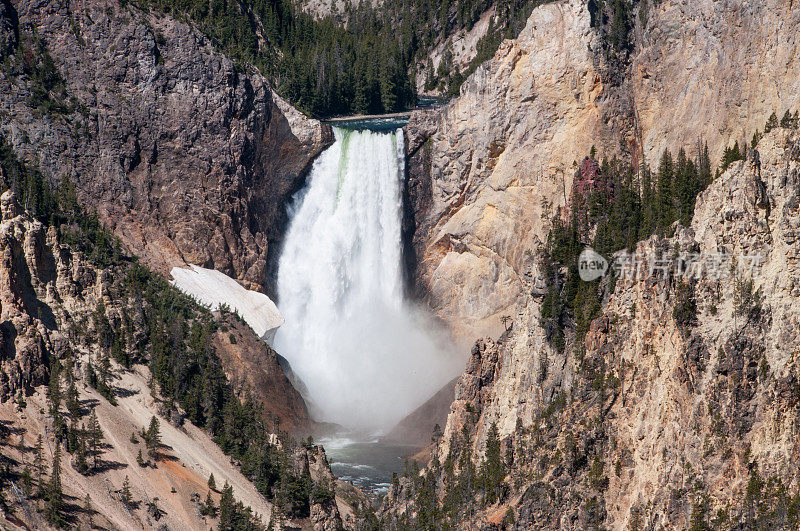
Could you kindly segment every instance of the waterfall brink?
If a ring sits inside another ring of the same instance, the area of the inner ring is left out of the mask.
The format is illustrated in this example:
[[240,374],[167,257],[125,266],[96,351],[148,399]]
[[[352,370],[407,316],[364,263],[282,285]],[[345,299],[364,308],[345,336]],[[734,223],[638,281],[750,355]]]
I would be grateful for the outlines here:
[[279,263],[278,278],[279,307],[286,320],[275,337],[276,350],[287,359],[309,389],[312,412],[321,420],[335,422],[352,429],[382,430],[393,425],[447,382],[460,368],[445,336],[425,313],[404,299],[401,232],[404,153],[402,129],[387,133],[334,128],[335,143],[315,161],[306,188],[298,193],[289,212],[291,220]]

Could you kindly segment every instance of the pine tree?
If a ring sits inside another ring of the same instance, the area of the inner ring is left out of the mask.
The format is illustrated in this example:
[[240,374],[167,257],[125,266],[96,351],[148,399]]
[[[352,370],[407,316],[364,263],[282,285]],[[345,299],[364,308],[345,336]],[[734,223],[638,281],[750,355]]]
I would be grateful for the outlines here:
[[95,311],[93,316],[95,333],[95,338],[102,351],[106,351],[111,348],[114,337],[113,331],[109,322],[106,316],[106,310],[104,301],[100,299],[96,306]]
[[53,414],[53,435],[55,439],[56,443],[60,443],[64,441],[68,437],[69,433],[68,427],[65,419],[63,415],[59,410],[55,410]]
[[778,120],[777,115],[774,111],[769,117],[765,125],[764,130],[765,135],[770,132],[775,128],[778,127]]
[[23,491],[26,497],[26,498],[30,498],[32,494],[33,490],[33,480],[30,467],[25,466],[21,474],[21,480],[23,487]]
[[91,529],[94,527],[93,519],[94,511],[92,506],[91,497],[87,491],[84,501],[84,505],[83,510],[87,517],[88,528]]
[[120,497],[125,506],[129,508],[133,506],[133,498],[130,485],[129,477],[126,474],[123,484],[122,488],[120,492]]
[[158,507],[157,502],[157,498],[148,501],[147,506],[147,513],[157,521],[163,516],[164,512]]
[[98,389],[99,383],[99,378],[97,372],[94,367],[94,366],[90,359],[87,365],[87,379],[90,386],[95,389]]
[[60,365],[57,361],[52,364],[50,378],[47,391],[47,395],[49,406],[49,411],[51,416],[56,416],[60,408],[62,397],[61,386],[60,382],[61,376],[61,369]]
[[99,363],[95,365],[89,362],[87,371],[88,373],[88,384],[95,389],[113,405],[116,405],[116,400],[110,384],[113,378],[113,373],[110,360],[107,353],[101,353],[99,357]]
[[100,360],[98,374],[98,380],[103,389],[110,390],[110,383],[113,379],[114,375],[111,365],[111,362],[108,354],[104,352],[100,356]]
[[434,70],[431,58],[429,55],[425,68],[425,73],[426,77],[425,79],[424,90],[429,91],[433,89],[436,83],[435,71]]
[[699,157],[698,168],[701,189],[705,189],[712,181],[712,177],[711,162],[707,143],[705,143]]
[[16,399],[16,405],[18,412],[21,412],[26,408],[27,404],[23,391],[20,389]]
[[19,440],[16,446],[17,451],[20,453],[21,459],[21,463],[24,467],[26,463],[26,457],[27,447],[25,441],[24,433],[20,433]]
[[760,131],[756,130],[751,140],[751,144],[750,145],[751,149],[756,149],[757,145],[761,138],[761,134]]
[[397,96],[396,92],[397,88],[394,77],[393,62],[390,51],[385,47],[383,47],[383,56],[380,65],[380,86],[381,106],[383,112],[391,112],[395,110],[397,102]]
[[35,451],[33,465],[36,472],[37,496],[42,497],[45,492],[44,484],[45,468],[46,466],[43,451],[43,439],[41,434],[39,433],[35,447]]
[[685,151],[682,147],[679,149],[675,166],[673,181],[673,195],[676,206],[676,217],[682,220],[684,217],[684,210],[691,194],[690,187],[690,181],[688,173],[688,164]]
[[72,454],[76,452],[78,448],[79,444],[79,432],[76,421],[73,420],[68,430],[67,441],[67,452]]
[[724,151],[720,169],[724,172],[730,165],[733,162],[744,159],[739,147],[738,141],[735,141],[733,147],[729,148],[726,147]]
[[67,391],[66,406],[71,418],[75,421],[81,417],[80,403],[78,393],[74,378],[72,378]]
[[226,481],[222,490],[222,494],[219,505],[219,530],[225,530],[231,528],[234,520],[234,501],[232,488]]
[[789,110],[787,109],[780,122],[780,126],[783,128],[788,128],[792,126],[792,116]]
[[157,459],[158,454],[158,450],[161,444],[160,433],[160,425],[156,416],[152,416],[146,434],[145,441],[151,458]]
[[667,227],[672,221],[674,213],[673,174],[673,164],[672,157],[669,151],[665,150],[662,155],[659,165],[656,184],[657,193],[656,202],[656,209],[658,220],[658,226],[663,229]]
[[505,466],[502,457],[498,429],[496,423],[491,424],[487,437],[485,459],[482,467],[481,474],[487,500],[489,504],[493,504],[498,498],[500,494],[500,488],[505,478]]
[[86,440],[87,436],[85,426],[82,424],[79,434],[78,446],[76,451],[75,460],[75,468],[79,473],[84,474],[89,471],[88,458],[88,450]]
[[638,239],[644,239],[652,234],[656,226],[657,220],[657,216],[652,178],[652,175],[649,167],[643,160],[641,171],[641,177],[642,217],[642,222],[639,233]]
[[352,110],[356,113],[361,114],[365,114],[369,112],[369,100],[368,93],[369,91],[367,75],[365,64],[363,58],[357,62],[354,78],[354,94],[352,106]]
[[57,527],[65,526],[66,522],[63,512],[64,510],[63,493],[60,476],[61,446],[57,444],[53,460],[51,475],[45,491],[45,516],[48,522]]
[[208,488],[213,491],[216,491],[216,486],[215,479],[213,473],[211,473],[208,480]]
[[204,508],[206,514],[212,516],[212,517],[216,516],[216,512],[217,510],[213,501],[210,490],[207,494],[207,497],[205,501]]
[[100,425],[95,410],[91,412],[86,430],[86,437],[88,441],[88,447],[93,459],[93,467],[97,468],[97,457],[100,452],[100,446],[104,438],[102,429]]
[[111,357],[125,367],[131,367],[131,361],[126,348],[125,334],[123,332],[120,325],[118,325],[113,334],[113,340],[111,346]]

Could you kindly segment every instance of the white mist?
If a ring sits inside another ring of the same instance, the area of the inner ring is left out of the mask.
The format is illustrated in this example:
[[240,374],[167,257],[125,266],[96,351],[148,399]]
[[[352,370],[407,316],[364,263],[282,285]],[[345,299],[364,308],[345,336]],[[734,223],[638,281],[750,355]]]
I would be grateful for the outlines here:
[[458,357],[454,355],[445,334],[434,327],[431,319],[403,297],[402,245],[401,232],[404,153],[402,129],[389,133],[334,128],[335,143],[314,162],[307,187],[296,196],[278,270],[279,306],[286,323],[276,332],[275,349],[287,359],[309,390],[312,411],[319,420],[334,422],[351,429],[374,430],[388,429],[450,380],[461,369]]

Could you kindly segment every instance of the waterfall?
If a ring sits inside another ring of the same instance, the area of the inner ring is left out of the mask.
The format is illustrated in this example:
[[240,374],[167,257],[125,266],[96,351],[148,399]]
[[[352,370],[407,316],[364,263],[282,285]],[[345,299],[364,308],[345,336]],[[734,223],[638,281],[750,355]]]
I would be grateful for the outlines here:
[[320,420],[334,422],[353,429],[381,430],[390,427],[444,385],[460,368],[443,332],[437,330],[425,312],[404,298],[401,229],[404,158],[403,132],[399,128],[389,133],[334,128],[335,142],[315,161],[306,187],[296,195],[289,210],[290,222],[278,268],[278,305],[286,321],[276,334],[275,349],[286,358],[309,389],[311,412]]

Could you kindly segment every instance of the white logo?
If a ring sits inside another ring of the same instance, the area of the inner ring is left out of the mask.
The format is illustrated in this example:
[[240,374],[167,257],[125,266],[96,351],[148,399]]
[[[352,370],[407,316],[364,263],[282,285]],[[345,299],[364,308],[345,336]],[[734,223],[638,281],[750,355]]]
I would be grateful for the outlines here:
[[578,263],[579,276],[584,281],[591,281],[601,277],[605,274],[608,268],[608,263],[606,259],[590,247],[586,247],[579,256]]

